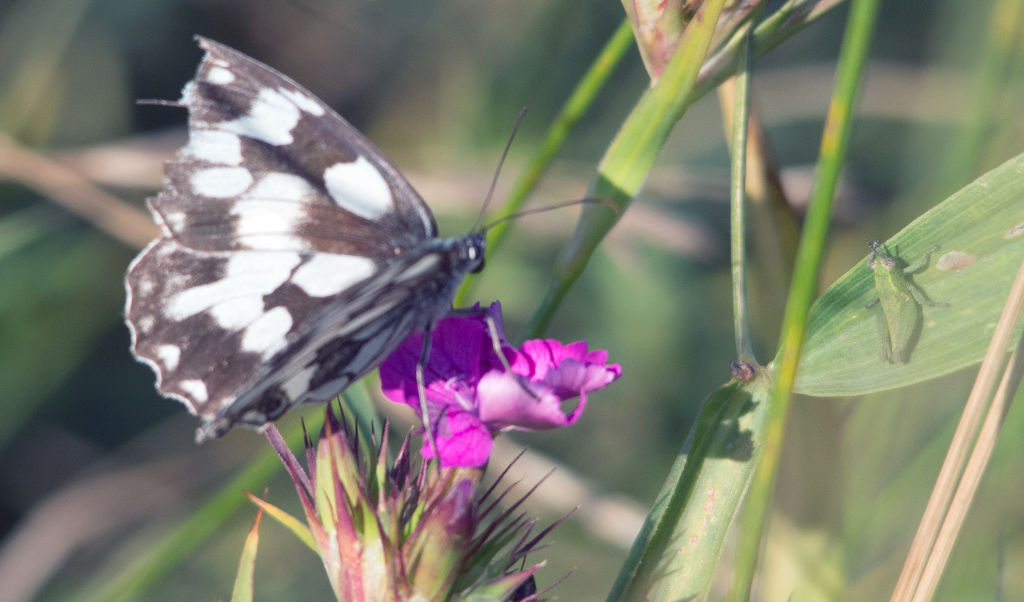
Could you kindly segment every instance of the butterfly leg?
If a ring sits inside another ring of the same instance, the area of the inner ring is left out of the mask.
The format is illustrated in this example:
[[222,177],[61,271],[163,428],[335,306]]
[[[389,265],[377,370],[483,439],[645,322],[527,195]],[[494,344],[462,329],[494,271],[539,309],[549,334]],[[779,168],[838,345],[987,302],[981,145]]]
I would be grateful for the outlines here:
[[535,400],[539,400],[539,398],[528,386],[521,376],[513,372],[501,348],[500,337],[497,330],[497,326],[494,320],[490,314],[485,313],[484,316],[489,332],[493,349],[501,362],[502,366],[506,372],[516,377],[516,381],[520,386],[529,396]]
[[[420,404],[421,418],[425,431],[425,436],[437,462],[440,463],[440,455],[433,432],[431,427],[426,396],[424,371],[430,355],[431,347],[431,333],[429,328],[424,332],[423,344],[420,357],[416,367],[416,374],[417,390]],[[442,418],[439,414],[438,421]]]

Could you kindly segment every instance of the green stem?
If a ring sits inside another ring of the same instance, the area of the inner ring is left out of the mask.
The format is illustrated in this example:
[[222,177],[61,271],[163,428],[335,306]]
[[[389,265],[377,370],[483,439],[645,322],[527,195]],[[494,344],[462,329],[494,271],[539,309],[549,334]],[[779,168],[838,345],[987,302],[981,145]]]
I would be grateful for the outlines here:
[[780,349],[774,364],[775,379],[765,436],[763,462],[752,484],[741,544],[734,576],[733,600],[748,600],[778,470],[786,421],[810,306],[816,295],[820,267],[828,232],[836,184],[845,158],[852,122],[852,114],[856,95],[868,57],[868,52],[878,10],[878,0],[853,0],[838,65],[835,86],[824,128],[819,158],[804,228],[802,233],[780,338]]
[[730,205],[731,263],[734,315],[734,331],[737,359],[756,362],[750,337],[747,306],[745,265],[746,253],[745,245],[746,235],[745,204],[749,107],[749,78],[752,60],[750,35],[748,38],[743,60],[734,81],[734,103],[732,115]]
[[613,202],[620,210],[616,212],[603,205],[584,205],[575,233],[558,257],[552,271],[552,279],[545,297],[526,328],[526,338],[535,338],[543,332],[564,295],[582,272],[594,250],[629,204],[643,182],[673,127],[690,103],[691,92],[708,51],[717,21],[724,5],[724,0],[709,0],[703,3],[684,33],[676,50],[657,83],[645,92],[624,123],[602,159],[586,196]]
[[[526,338],[538,337],[543,333],[568,290],[582,272],[597,246],[625,210],[645,179],[673,126],[692,103],[733,74],[747,34],[742,28],[710,57],[706,54],[714,28],[698,20],[703,13],[720,15],[719,2],[705,2],[682,38],[677,49],[658,82],[642,96],[606,152],[588,191],[587,197],[604,199],[615,203],[620,208],[618,214],[601,205],[584,206],[574,234],[562,250],[552,271],[552,277],[545,295],[526,328]],[[825,0],[813,4],[804,0],[793,0],[778,8],[759,23],[754,31],[754,56],[758,58],[843,0]],[[690,33],[698,22],[700,26],[700,36]]]
[[[551,162],[583,115],[590,107],[632,44],[633,36],[628,20],[623,20],[581,79],[563,105],[548,129],[546,137],[511,190],[505,202],[496,214],[500,216],[510,215],[519,211],[534,188],[547,170]],[[512,222],[504,221],[491,228],[487,234],[487,249],[492,254],[500,247],[507,235]],[[478,279],[474,274],[466,279],[456,296],[454,306],[459,307],[465,305]]]

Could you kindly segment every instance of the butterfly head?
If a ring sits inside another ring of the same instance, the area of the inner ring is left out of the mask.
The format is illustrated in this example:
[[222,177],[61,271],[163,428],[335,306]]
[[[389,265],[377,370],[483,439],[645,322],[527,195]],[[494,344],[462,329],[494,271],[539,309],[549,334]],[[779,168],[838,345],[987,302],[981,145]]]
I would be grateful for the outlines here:
[[458,256],[461,264],[465,266],[466,273],[478,273],[483,270],[485,263],[486,235],[485,231],[479,231],[467,235],[459,240]]

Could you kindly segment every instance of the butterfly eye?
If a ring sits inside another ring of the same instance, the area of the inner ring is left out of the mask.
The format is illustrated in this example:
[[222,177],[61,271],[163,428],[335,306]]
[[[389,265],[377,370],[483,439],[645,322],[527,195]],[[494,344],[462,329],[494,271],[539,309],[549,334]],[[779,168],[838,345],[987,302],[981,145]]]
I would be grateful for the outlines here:
[[481,257],[478,264],[470,270],[470,273],[476,274],[481,272],[484,268],[485,264],[485,260]]

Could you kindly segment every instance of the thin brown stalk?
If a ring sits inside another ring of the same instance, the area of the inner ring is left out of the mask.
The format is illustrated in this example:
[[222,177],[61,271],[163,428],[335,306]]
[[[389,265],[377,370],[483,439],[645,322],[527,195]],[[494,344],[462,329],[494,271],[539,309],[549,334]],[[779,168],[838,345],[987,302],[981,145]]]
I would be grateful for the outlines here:
[[[998,430],[1003,412],[998,397],[988,404],[998,376],[1004,365],[1006,354],[1024,305],[1024,262],[1022,262],[1008,299],[996,328],[959,423],[891,599],[895,602],[929,600],[934,591],[977,484],[973,479],[979,479],[991,446]],[[1020,354],[1014,353],[1014,362],[1004,375],[998,394],[1007,395],[1012,381],[1009,376]],[[987,414],[985,427],[975,443],[983,417]],[[968,452],[973,441],[976,446],[968,463]]]
[[52,159],[21,146],[11,139],[0,134],[0,177],[15,181],[51,199],[66,209],[88,221],[104,232],[132,247],[141,248],[159,234],[152,220],[143,212],[101,189],[73,170]]

